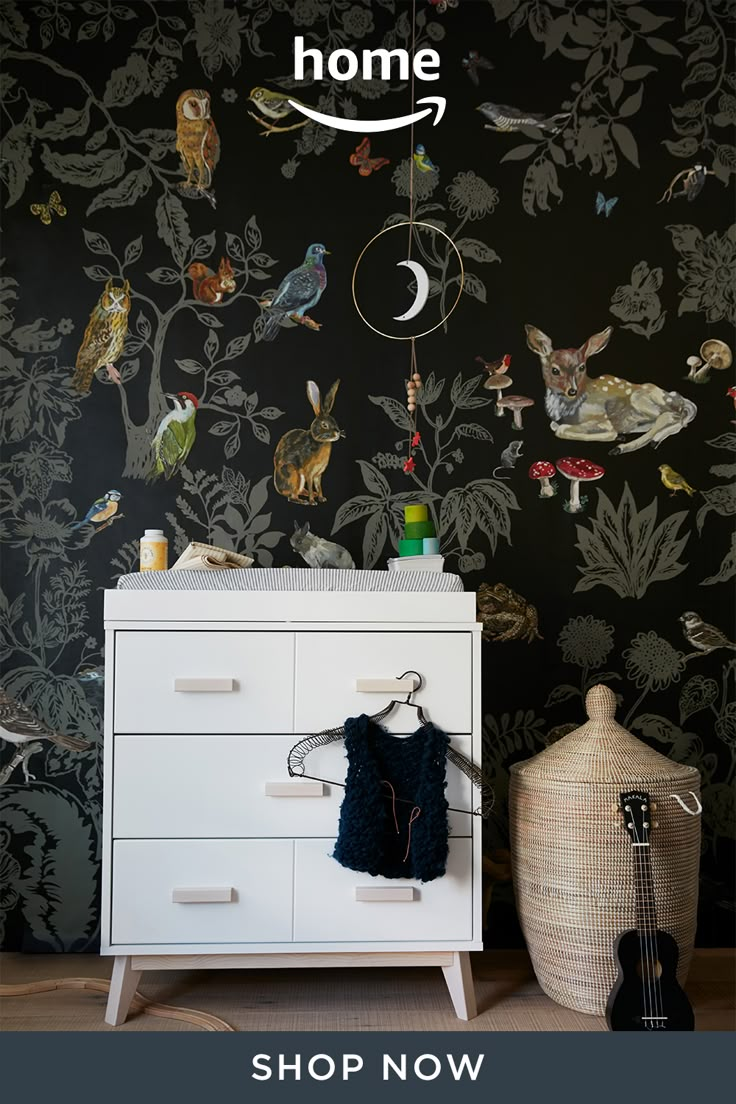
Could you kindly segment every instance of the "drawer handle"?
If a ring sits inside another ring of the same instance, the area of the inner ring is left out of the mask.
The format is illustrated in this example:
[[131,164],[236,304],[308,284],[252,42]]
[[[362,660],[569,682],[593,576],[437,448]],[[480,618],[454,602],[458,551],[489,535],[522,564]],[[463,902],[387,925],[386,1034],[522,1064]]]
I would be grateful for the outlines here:
[[355,900],[363,902],[401,902],[414,901],[418,899],[418,895],[415,886],[357,886],[355,890]]
[[234,899],[234,887],[180,887],[172,889],[172,902],[185,904],[204,903],[231,903]]
[[266,796],[275,797],[325,797],[325,785],[320,782],[295,781],[265,782],[264,788]]
[[408,692],[413,692],[419,685],[419,679],[413,676],[398,678],[356,678],[355,683],[355,689],[359,692],[373,693]]
[[214,692],[234,692],[236,685],[234,678],[175,678],[174,683],[174,691],[186,693],[195,692],[199,693]]

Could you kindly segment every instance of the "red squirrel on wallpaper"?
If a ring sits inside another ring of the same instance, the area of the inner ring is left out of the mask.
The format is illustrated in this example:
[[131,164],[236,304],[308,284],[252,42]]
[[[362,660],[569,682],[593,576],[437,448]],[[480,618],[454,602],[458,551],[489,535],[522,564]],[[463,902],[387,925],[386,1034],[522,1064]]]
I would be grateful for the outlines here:
[[206,266],[200,262],[193,263],[189,266],[188,273],[193,282],[193,294],[196,299],[207,304],[217,304],[221,302],[225,293],[231,293],[237,290],[230,261],[223,256],[216,275]]

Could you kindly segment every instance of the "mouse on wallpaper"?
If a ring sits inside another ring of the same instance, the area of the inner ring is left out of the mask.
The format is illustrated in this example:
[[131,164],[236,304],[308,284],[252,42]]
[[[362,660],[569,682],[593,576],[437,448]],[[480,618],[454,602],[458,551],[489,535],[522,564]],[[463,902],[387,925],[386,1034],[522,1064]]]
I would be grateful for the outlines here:
[[514,440],[502,451],[500,459],[500,465],[493,470],[493,478],[509,478],[509,476],[495,476],[499,470],[514,470],[517,461],[521,458],[522,441]]

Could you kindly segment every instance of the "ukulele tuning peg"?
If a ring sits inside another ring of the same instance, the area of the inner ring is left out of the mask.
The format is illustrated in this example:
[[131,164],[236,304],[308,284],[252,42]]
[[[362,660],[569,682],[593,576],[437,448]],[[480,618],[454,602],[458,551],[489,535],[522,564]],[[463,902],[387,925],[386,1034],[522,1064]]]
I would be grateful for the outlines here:
[[651,803],[650,808],[652,812],[656,812],[657,810],[657,804],[655,803]]
[[654,828],[658,828],[659,826],[659,822],[657,821],[653,821],[652,823],[652,827]]

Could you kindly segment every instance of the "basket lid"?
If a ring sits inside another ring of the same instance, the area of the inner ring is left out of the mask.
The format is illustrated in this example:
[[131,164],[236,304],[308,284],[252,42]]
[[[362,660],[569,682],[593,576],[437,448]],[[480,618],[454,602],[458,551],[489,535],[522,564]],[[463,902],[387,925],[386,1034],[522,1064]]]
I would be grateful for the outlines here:
[[677,763],[649,747],[615,721],[616,697],[610,687],[600,684],[589,689],[585,701],[588,721],[534,757],[511,766],[510,771],[527,779],[535,778],[594,784],[605,784],[634,779],[649,783],[661,780],[670,782],[685,781],[692,785],[699,781],[699,773],[696,768]]

